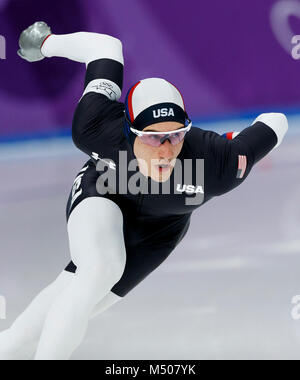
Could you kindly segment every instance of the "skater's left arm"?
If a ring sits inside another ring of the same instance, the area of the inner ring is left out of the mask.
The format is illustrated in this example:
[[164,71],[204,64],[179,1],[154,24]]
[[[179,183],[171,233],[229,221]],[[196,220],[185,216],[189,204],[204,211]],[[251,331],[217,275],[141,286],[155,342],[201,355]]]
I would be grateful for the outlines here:
[[204,131],[204,140],[203,144],[207,158],[206,169],[209,173],[213,173],[216,185],[214,195],[221,195],[233,189],[243,182],[248,175],[255,164],[269,153],[280,145],[288,129],[288,122],[286,116],[280,113],[268,113],[260,115],[251,126],[238,133],[236,132],[227,134],[225,139],[221,136],[214,132],[208,131]]
[[[261,115],[256,118],[256,119],[252,124],[252,126],[259,122],[261,122],[270,127],[275,133],[277,138],[277,142],[276,146],[271,150],[273,150],[278,147],[281,143],[288,129],[288,124],[286,116],[284,114],[276,113],[266,113]],[[221,135],[221,137],[225,138],[229,140],[232,140],[238,136],[241,132],[240,132],[234,131],[236,132],[228,132]]]

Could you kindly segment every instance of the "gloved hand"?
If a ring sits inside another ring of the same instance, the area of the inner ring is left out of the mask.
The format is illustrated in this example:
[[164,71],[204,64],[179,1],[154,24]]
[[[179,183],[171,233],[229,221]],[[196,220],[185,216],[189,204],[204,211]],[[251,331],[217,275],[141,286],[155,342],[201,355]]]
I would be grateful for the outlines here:
[[45,58],[41,52],[41,47],[43,43],[47,36],[51,35],[51,30],[49,26],[44,22],[35,22],[35,23],[22,32],[20,36],[19,43],[20,48],[17,52],[20,57],[30,62],[34,62],[39,61]]

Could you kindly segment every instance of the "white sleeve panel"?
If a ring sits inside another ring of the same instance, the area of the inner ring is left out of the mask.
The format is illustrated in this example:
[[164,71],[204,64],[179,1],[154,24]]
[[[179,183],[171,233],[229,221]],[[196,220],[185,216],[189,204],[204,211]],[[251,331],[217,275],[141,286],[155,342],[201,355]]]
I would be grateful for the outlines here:
[[87,65],[91,62],[100,59],[111,59],[124,64],[124,61],[121,41],[108,35],[88,32],[78,32],[64,35],[57,35],[53,34],[49,36],[42,46],[41,51],[44,56],[49,58],[54,56],[67,58],[79,62],[84,63]]
[[241,133],[239,132],[233,132],[232,136],[232,140],[233,139],[239,135]]
[[281,113],[266,113],[259,115],[255,120],[252,125],[253,125],[257,122],[261,122],[267,125],[268,126],[276,133],[278,142],[277,143],[277,144],[273,149],[277,148],[281,143],[288,129],[288,121],[285,115]]

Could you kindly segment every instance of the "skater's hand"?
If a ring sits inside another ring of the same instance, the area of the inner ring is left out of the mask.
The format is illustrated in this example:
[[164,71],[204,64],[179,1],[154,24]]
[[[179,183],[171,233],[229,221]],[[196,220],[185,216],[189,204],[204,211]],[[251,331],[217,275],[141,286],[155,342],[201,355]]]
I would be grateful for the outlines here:
[[39,61],[45,58],[41,52],[41,47],[43,43],[47,36],[51,35],[51,30],[49,26],[44,22],[35,22],[35,23],[22,32],[20,36],[19,43],[20,48],[17,52],[20,57],[30,62],[34,62]]

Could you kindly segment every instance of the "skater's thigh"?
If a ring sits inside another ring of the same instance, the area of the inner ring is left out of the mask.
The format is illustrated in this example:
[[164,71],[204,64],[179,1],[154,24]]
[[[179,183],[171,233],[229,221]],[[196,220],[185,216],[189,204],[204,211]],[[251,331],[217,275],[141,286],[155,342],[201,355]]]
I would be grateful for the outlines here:
[[109,266],[116,266],[124,268],[126,259],[126,252],[123,231],[123,215],[118,205],[109,199],[102,197],[89,197],[82,200],[74,209],[69,217],[67,226],[71,256],[75,265],[81,269],[89,267],[91,268]]

